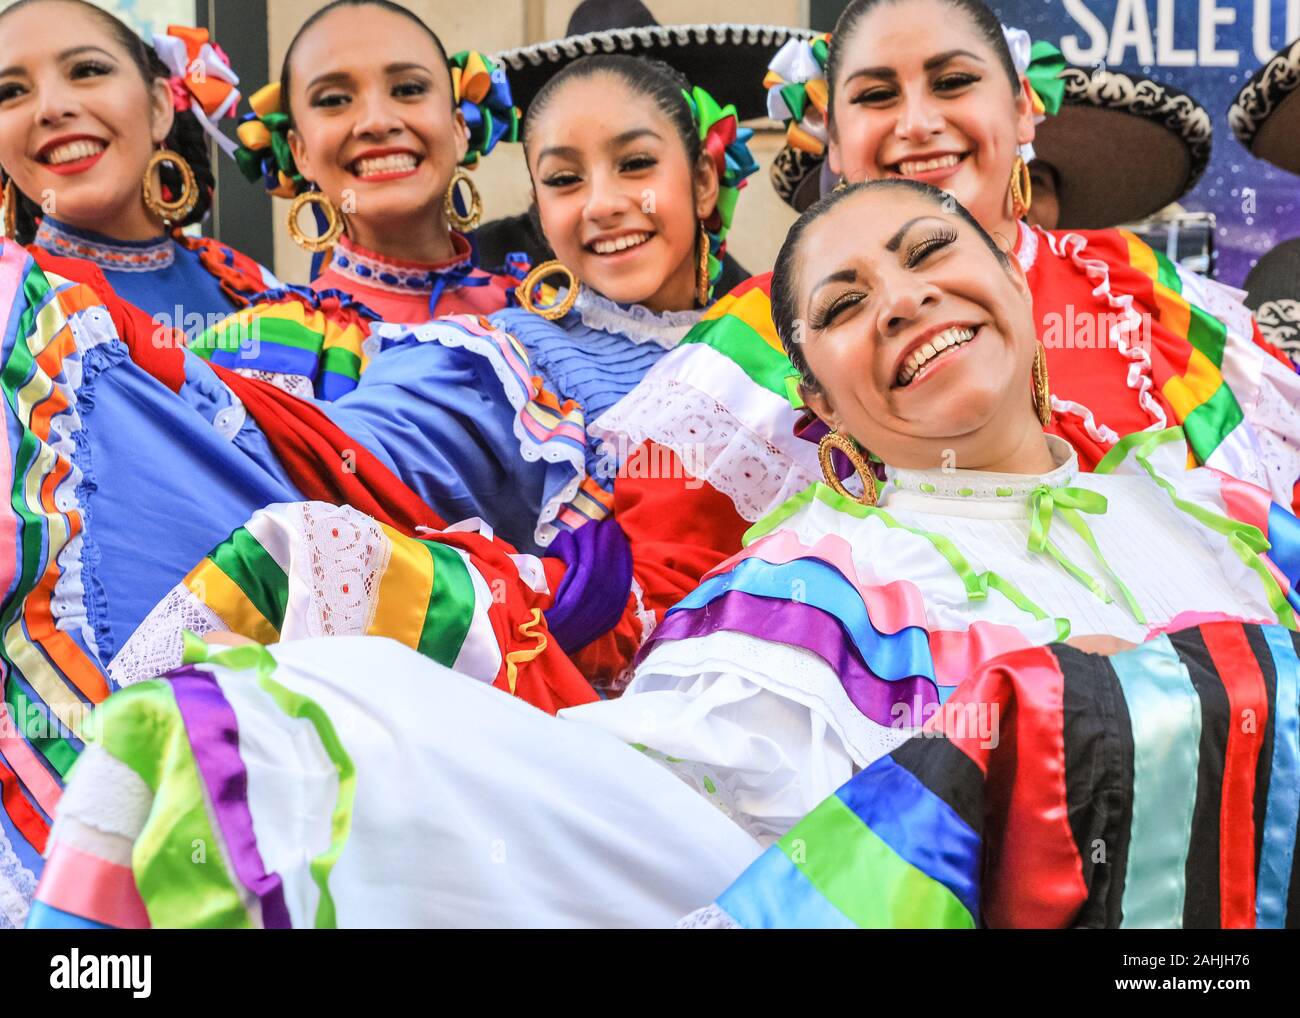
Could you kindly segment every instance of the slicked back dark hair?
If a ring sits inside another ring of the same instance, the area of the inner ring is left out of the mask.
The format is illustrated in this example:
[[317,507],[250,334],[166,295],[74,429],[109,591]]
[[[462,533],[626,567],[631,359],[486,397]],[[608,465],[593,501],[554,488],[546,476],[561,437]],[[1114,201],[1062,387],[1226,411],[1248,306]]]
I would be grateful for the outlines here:
[[603,74],[618,78],[634,93],[651,99],[676,130],[686,152],[689,164],[694,167],[701,155],[702,147],[692,113],[683,93],[690,91],[690,84],[681,72],[661,60],[623,54],[599,54],[580,58],[567,65],[547,81],[528,105],[522,127],[521,139],[526,153],[530,131],[564,85],[572,81],[588,79]]
[[886,178],[846,186],[830,193],[805,210],[788,232],[777,257],[771,281],[771,311],[774,324],[785,351],[805,387],[820,391],[820,383],[811,372],[802,348],[796,323],[801,316],[798,305],[799,258],[804,234],[809,226],[844,202],[864,193],[876,191],[902,191],[921,196],[945,212],[958,216],[980,237],[1006,271],[1011,272],[1010,256],[1002,250],[968,210],[948,194],[929,184],[903,178]]
[[[826,71],[828,91],[828,108],[833,122],[836,81],[842,67],[843,55],[856,31],[867,15],[877,8],[887,4],[905,4],[912,0],[851,0],[838,19],[829,45]],[[1021,91],[1020,78],[997,16],[982,0],[939,0],[949,6],[963,12],[970,18],[981,35],[993,50],[1010,82],[1013,94],[1018,97]]]
[[[390,0],[334,0],[309,16],[299,27],[286,50],[281,67],[280,78],[282,111],[287,115],[289,127],[295,126],[290,101],[290,73],[292,57],[297,44],[305,32],[327,15],[338,8],[351,7],[374,6],[406,18],[421,29],[434,44],[448,73],[450,82],[450,67],[445,47],[439,37],[416,13]],[[455,107],[454,95],[451,101]]]
[[[211,161],[208,136],[192,112],[175,110],[172,127],[163,145],[181,155],[192,168],[199,190],[197,203],[188,216],[174,225],[185,226],[201,222],[210,210],[215,182]],[[127,53],[146,85],[152,87],[154,80],[171,78],[171,72],[162,62],[152,47],[117,17],[87,0],[57,0],[62,3],[70,3],[96,17],[109,34]],[[16,241],[25,245],[32,242],[37,228],[37,219],[42,213],[39,205],[25,195],[20,197],[15,212]],[[160,172],[163,184],[177,194],[181,188],[181,176],[165,163]],[[19,0],[0,14],[0,20],[24,8],[56,0]]]

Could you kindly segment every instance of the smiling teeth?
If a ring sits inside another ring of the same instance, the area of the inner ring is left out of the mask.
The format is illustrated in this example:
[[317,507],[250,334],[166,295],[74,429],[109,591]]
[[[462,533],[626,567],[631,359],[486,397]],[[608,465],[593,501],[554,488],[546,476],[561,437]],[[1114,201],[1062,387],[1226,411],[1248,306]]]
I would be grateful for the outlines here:
[[417,161],[414,155],[403,153],[374,158],[365,158],[357,160],[355,164],[355,174],[361,177],[412,170],[416,167]]
[[897,385],[906,386],[911,382],[924,366],[944,352],[969,342],[974,337],[975,329],[954,327],[946,330],[926,342],[909,356],[900,370],[897,379]]
[[644,243],[650,239],[651,234],[645,232],[626,235],[612,240],[596,240],[591,246],[595,253],[603,255],[615,253]]
[[73,162],[91,157],[103,151],[106,146],[101,142],[87,139],[83,139],[61,145],[51,150],[45,157],[45,163],[52,165],[57,165]]
[[904,161],[899,164],[900,173],[906,177],[914,174],[947,168],[955,166],[960,162],[962,157],[957,155],[948,155],[928,160],[912,160]]

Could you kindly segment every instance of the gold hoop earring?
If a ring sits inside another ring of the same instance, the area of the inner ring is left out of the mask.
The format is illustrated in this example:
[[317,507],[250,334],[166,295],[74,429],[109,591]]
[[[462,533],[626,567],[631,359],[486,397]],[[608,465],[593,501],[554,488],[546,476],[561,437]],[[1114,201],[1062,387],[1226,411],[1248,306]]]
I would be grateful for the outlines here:
[[1012,218],[1017,220],[1022,219],[1029,210],[1032,203],[1032,182],[1028,166],[1023,157],[1017,156],[1012,172],[1010,184],[1010,192],[1012,207]]
[[699,307],[706,307],[709,303],[711,292],[711,286],[709,272],[710,238],[701,220],[699,227],[699,253],[697,262],[696,285],[696,297]]
[[1050,424],[1052,416],[1051,399],[1045,349],[1042,343],[1037,343],[1033,367],[1033,400],[1036,413],[1041,424],[1045,427]]
[[[534,267],[516,288],[515,293],[519,304],[527,310],[548,320],[556,320],[565,316],[573,307],[577,299],[581,285],[574,273],[558,260],[551,260]],[[540,307],[533,302],[532,291],[546,278],[557,273],[562,273],[568,277],[569,283],[565,297],[557,303],[548,307]]]
[[[444,197],[444,211],[449,224],[454,229],[460,232],[472,231],[478,227],[483,213],[483,206],[481,198],[467,170],[457,168],[453,175]],[[457,210],[454,201],[458,185],[463,183],[468,187],[470,197],[469,210],[466,215],[461,215]]]
[[[142,181],[142,199],[149,211],[167,226],[182,220],[190,214],[198,203],[199,189],[194,173],[188,162],[179,153],[162,147],[153,153],[146,167]],[[155,169],[160,170],[163,163],[169,163],[175,167],[182,177],[182,193],[176,200],[166,201],[161,198],[161,177],[158,194],[154,194],[153,177]]]
[[5,183],[3,193],[4,210],[3,215],[3,228],[5,237],[12,239],[16,237],[16,224],[18,193],[11,177]]
[[[826,484],[843,496],[865,506],[874,507],[878,498],[874,472],[854,441],[833,429],[821,439],[818,446],[819,460]],[[864,485],[862,496],[855,495],[846,488],[835,470],[832,452],[837,449],[847,457]]]
[[[289,209],[287,223],[288,231],[295,244],[312,253],[319,253],[331,249],[343,231],[343,220],[337,209],[324,193],[317,191],[302,192],[295,197]],[[315,204],[320,206],[327,222],[327,226],[324,232],[315,237],[309,237],[302,230],[298,221],[302,209],[309,204]]]

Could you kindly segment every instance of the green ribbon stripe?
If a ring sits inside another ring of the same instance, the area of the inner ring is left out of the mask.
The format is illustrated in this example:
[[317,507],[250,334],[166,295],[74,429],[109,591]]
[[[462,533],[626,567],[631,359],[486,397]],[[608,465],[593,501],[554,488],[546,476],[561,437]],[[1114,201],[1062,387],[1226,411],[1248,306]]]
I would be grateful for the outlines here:
[[472,581],[463,559],[455,550],[439,543],[420,540],[420,544],[429,552],[432,560],[433,580],[431,593],[417,649],[420,653],[443,665],[450,667],[455,663],[470,629],[476,605],[476,597]]
[[1219,514],[1179,497],[1174,486],[1151,465],[1148,458],[1153,450],[1164,444],[1184,438],[1182,428],[1175,427],[1159,432],[1138,432],[1121,439],[1095,468],[1094,473],[1105,474],[1114,472],[1119,465],[1131,455],[1178,509],[1209,529],[1226,537],[1230,547],[1240,560],[1259,577],[1269,602],[1280,624],[1293,631],[1299,628],[1293,608],[1262,557],[1272,546],[1258,527]]
[[834,794],[818,806],[779,842],[782,853],[804,874],[812,885],[835,907],[860,928],[975,928],[974,918],[952,891],[903,859]]
[[232,671],[255,671],[260,685],[284,713],[294,718],[307,720],[313,727],[338,775],[338,792],[331,818],[331,845],[311,860],[309,869],[320,893],[314,925],[319,929],[337,927],[337,912],[329,887],[329,876],[345,846],[351,830],[355,797],[356,774],[354,765],[326,712],[312,699],[283,685],[272,677],[277,662],[264,646],[252,644],[214,651],[191,631],[183,634],[183,660],[187,663],[204,663],[221,666]]
[[208,815],[201,779],[172,688],[165,680],[154,680],[130,686],[114,694],[95,710],[86,724],[86,738],[135,771],[155,795],[149,815],[131,853],[136,884],[154,927],[249,928],[255,926],[223,859],[219,841]]
[[786,377],[795,374],[793,366],[785,354],[773,348],[758,332],[742,319],[732,314],[725,314],[718,319],[696,325],[682,343],[698,343],[709,346],[736,363],[753,383],[787,399]]
[[240,527],[225,541],[218,545],[208,557],[220,570],[236,584],[258,610],[277,630],[282,627],[287,610],[288,590],[288,579],[284,570],[245,527]]

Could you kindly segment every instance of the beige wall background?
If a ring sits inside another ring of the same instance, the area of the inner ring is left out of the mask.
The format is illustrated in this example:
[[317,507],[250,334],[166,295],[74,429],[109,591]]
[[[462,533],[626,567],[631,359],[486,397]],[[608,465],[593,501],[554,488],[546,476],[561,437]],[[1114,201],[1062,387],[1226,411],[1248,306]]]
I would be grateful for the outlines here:
[[[471,47],[489,53],[564,36],[568,20],[580,0],[405,0],[405,5],[420,15],[439,35],[450,52]],[[771,268],[783,237],[796,216],[776,195],[767,172],[781,144],[782,130],[771,122],[758,125],[752,147],[760,166],[743,191],[728,245],[733,255],[753,273]],[[807,0],[646,0],[646,5],[661,24],[736,22],[794,25],[807,25]],[[475,183],[483,197],[487,219],[522,212],[529,206],[530,188],[526,166],[519,145],[499,145],[475,172]],[[325,0],[272,0],[268,5],[268,66],[276,73],[289,43],[301,22],[312,12],[325,5]],[[276,199],[275,272],[289,282],[305,281],[309,271],[309,256],[291,242],[283,222],[289,203]],[[262,83],[245,83],[249,93]]]

